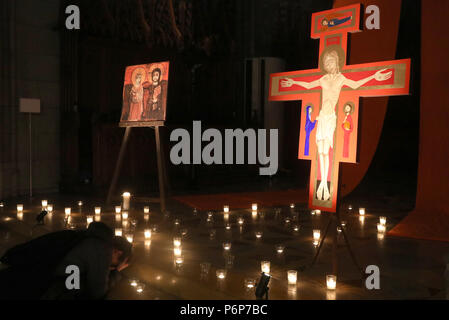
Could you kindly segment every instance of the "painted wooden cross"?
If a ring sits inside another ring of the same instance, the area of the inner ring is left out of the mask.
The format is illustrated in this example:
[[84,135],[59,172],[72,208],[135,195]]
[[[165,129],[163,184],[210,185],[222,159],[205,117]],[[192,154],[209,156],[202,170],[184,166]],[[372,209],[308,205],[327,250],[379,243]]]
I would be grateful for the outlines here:
[[360,31],[360,4],[314,13],[312,17],[311,38],[320,39],[319,57],[319,68],[315,69],[271,74],[269,99],[273,101],[303,100],[303,112],[301,112],[301,125],[298,158],[312,161],[311,167],[309,191],[309,207],[335,213],[337,206],[339,163],[356,163],[359,107],[359,97],[404,95],[409,93],[410,59],[387,61],[354,65],[346,65],[348,34]]

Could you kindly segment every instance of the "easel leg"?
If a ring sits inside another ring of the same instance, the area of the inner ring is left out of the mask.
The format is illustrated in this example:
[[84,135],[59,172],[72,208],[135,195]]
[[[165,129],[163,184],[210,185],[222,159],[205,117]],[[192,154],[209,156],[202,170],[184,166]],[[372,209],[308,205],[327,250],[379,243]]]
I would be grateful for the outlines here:
[[166,211],[165,200],[165,189],[164,182],[163,167],[161,150],[160,135],[159,127],[157,125],[155,128],[155,133],[157,152],[158,173],[159,187],[160,197],[161,211],[164,212]]
[[115,189],[117,181],[121,168],[126,149],[131,131],[132,127],[126,127],[126,128],[118,158],[111,183],[108,193],[107,199],[106,202],[108,205],[111,203],[113,193]]
[[341,224],[339,216],[337,218],[337,226],[340,226],[341,229],[347,246],[348,250],[353,261],[356,266],[361,274],[363,279],[365,278],[365,274],[359,264],[351,247],[350,244],[349,240],[344,229],[344,228],[341,227]]
[[[170,192],[171,188],[170,183],[167,172],[167,159],[165,155],[165,151],[162,145],[161,146],[161,152],[162,164],[164,181],[168,196],[170,196]],[[162,137],[162,134],[161,135]]]

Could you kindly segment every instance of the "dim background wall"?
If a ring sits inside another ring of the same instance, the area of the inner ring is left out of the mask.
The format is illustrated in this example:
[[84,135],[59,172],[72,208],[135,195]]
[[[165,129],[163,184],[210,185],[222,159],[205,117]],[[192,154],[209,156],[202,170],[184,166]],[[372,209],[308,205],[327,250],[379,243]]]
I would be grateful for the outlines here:
[[41,114],[32,116],[33,154],[33,184],[35,193],[58,191],[59,177],[59,80],[60,69],[59,46],[59,33],[56,28],[59,14],[59,0],[40,0],[37,6],[35,0],[1,0],[1,37],[0,46],[2,50],[1,65],[5,67],[1,75],[1,116],[0,121],[1,131],[0,198],[6,198],[11,196],[27,194],[29,189],[29,150],[28,115],[19,113],[18,102],[20,97],[31,98],[41,99]]

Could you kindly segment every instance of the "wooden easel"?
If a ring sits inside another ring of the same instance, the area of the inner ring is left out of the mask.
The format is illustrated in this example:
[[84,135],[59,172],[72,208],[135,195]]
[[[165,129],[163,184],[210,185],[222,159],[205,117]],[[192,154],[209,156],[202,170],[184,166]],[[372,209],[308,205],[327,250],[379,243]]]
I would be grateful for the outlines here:
[[108,205],[111,203],[123,162],[132,127],[150,127],[155,129],[155,137],[157,156],[159,190],[160,198],[145,198],[145,201],[154,202],[159,202],[162,213],[166,211],[166,187],[169,187],[169,183],[165,163],[163,149],[161,148],[160,127],[165,125],[163,121],[148,121],[144,122],[121,122],[119,126],[126,128],[113,176],[109,190],[106,202]]

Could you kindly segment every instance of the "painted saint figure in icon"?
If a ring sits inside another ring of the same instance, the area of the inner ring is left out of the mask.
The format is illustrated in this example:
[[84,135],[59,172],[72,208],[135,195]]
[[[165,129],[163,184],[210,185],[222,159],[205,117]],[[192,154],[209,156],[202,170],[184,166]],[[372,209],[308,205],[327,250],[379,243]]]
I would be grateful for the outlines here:
[[144,68],[136,68],[133,72],[131,78],[132,80],[132,84],[125,86],[125,101],[128,107],[123,117],[124,120],[132,121],[136,121],[140,119],[143,108],[143,87],[142,85],[145,80],[145,74],[146,72]]
[[313,121],[314,122],[311,121],[312,107],[311,105],[308,105],[306,109],[306,120],[305,129],[306,133],[305,144],[304,154],[305,156],[309,156],[309,141],[310,135],[313,130],[315,127],[317,120]]
[[342,128],[344,133],[343,154],[344,159],[349,157],[349,154],[350,136],[353,130],[353,123],[351,114],[353,111],[353,107],[350,103],[346,103],[343,108],[344,113],[345,117],[342,124]]
[[[373,79],[380,81],[384,81],[390,78],[392,74],[391,71],[384,73],[387,69],[383,69],[376,72],[372,75],[360,80],[356,81],[346,78],[340,71],[344,64],[345,57],[342,49],[338,46],[337,50],[333,45],[323,51],[321,58],[322,68],[325,74],[320,78],[312,82],[296,81],[290,78],[281,79],[281,87],[290,87],[294,85],[300,86],[306,89],[321,87],[322,91],[322,103],[317,120],[316,144],[318,150],[321,180],[316,192],[316,199],[328,201],[331,196],[327,182],[327,178],[329,173],[329,152],[333,145],[337,119],[335,109],[343,86],[347,86],[353,89],[357,89],[361,86]],[[339,57],[339,52],[342,52]]]
[[145,83],[143,87],[144,91],[144,109],[142,115],[142,120],[157,119],[164,119],[166,97],[167,91],[167,85],[168,85],[166,80],[161,80],[162,73],[161,69],[156,67],[157,68],[153,68],[149,74],[151,82]]

